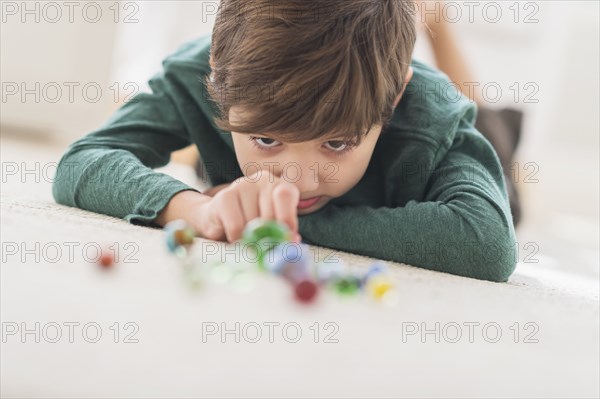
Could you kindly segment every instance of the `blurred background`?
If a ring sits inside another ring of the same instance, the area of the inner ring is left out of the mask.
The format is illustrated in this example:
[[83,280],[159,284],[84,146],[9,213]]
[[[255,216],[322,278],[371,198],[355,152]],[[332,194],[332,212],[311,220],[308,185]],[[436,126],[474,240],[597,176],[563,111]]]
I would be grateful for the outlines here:
[[[599,3],[595,1],[474,1],[468,2],[447,2],[437,7],[455,33],[463,55],[480,86],[491,88],[483,94],[490,107],[511,107],[524,111],[524,126],[514,168],[515,178],[523,204],[523,220],[517,231],[520,252],[517,274],[576,290],[597,298],[599,273],[599,66]],[[1,119],[2,191],[52,201],[50,189],[52,174],[61,155],[71,142],[100,125],[124,101],[147,88],[147,80],[161,68],[161,61],[185,42],[211,32],[219,1],[170,1],[28,2],[2,1],[0,73],[2,84]],[[415,58],[434,64],[426,29],[420,26]],[[42,187],[23,184],[23,175],[33,170],[42,176]]]

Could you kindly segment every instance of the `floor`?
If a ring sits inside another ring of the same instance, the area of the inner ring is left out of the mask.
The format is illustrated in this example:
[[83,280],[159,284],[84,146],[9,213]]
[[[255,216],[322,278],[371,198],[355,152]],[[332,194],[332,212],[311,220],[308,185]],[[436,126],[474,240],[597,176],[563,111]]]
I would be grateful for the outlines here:
[[[599,397],[599,302],[597,225],[566,214],[547,214],[554,228],[541,225],[535,211],[517,232],[525,250],[516,271],[506,285],[474,280],[397,264],[392,266],[399,294],[397,306],[387,307],[362,299],[344,299],[326,291],[312,307],[299,306],[289,296],[289,288],[278,281],[262,275],[253,277],[253,290],[241,295],[229,286],[210,283],[198,290],[188,289],[180,263],[164,249],[162,231],[130,225],[120,220],[54,204],[50,190],[52,173],[65,145],[40,138],[28,139],[4,132],[1,139],[2,175],[1,207],[3,254],[0,284],[3,333],[1,371],[3,396],[109,397],[114,396],[253,396],[276,397],[302,396],[503,397]],[[44,252],[39,260],[22,248],[48,248],[51,243],[65,249],[67,243],[115,243],[136,262],[123,262],[108,274],[83,259],[78,249],[72,259],[52,262]],[[366,268],[373,260],[348,254],[338,254],[343,261],[355,268]],[[192,170],[172,164],[164,170],[184,180],[194,178]],[[532,188],[523,190],[527,211],[538,194]],[[199,257],[210,242],[198,239],[195,248]],[[96,333],[79,330],[91,323],[102,336],[93,344]],[[217,257],[227,252],[228,245],[217,244]],[[72,339],[67,339],[69,323],[76,323]],[[7,250],[12,243],[18,247],[16,255]],[[54,344],[58,330],[63,336]]]

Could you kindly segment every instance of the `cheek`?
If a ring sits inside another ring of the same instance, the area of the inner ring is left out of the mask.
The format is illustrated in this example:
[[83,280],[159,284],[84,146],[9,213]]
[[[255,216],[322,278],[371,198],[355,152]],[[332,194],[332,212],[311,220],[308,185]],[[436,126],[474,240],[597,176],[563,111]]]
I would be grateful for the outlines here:
[[329,185],[336,196],[342,195],[356,185],[362,178],[367,168],[370,158],[369,154],[361,152],[353,155],[342,160],[334,162],[335,168],[331,166],[324,171],[323,180],[327,184]]
[[245,170],[244,164],[245,165],[256,161],[251,144],[245,135],[235,134],[234,132],[233,136],[233,140],[234,148],[237,160],[239,165],[242,170]]

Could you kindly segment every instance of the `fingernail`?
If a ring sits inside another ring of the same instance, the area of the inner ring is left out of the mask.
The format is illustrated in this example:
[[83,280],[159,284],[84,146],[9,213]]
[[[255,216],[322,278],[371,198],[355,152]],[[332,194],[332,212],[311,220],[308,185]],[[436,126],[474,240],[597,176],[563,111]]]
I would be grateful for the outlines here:
[[299,233],[295,233],[294,240],[294,242],[299,243],[301,243],[301,239],[302,239],[301,235]]

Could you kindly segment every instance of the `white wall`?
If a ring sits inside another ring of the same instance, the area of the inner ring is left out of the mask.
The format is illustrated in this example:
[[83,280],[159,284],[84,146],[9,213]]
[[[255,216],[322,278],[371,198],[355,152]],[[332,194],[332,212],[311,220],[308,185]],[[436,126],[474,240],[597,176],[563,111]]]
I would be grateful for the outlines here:
[[[76,7],[70,9],[61,2],[22,2],[4,1],[0,4],[2,15],[0,42],[0,71],[2,83],[1,122],[3,128],[22,128],[24,132],[33,130],[51,134],[73,137],[100,123],[114,104],[111,89],[110,74],[116,27],[110,7],[113,2],[76,2]],[[101,88],[99,96],[95,88]],[[31,94],[22,95],[29,89]],[[82,90],[87,85],[87,91]]]
[[2,109],[0,121],[4,129],[19,130],[25,134],[33,132],[72,140],[99,126],[120,104],[124,98],[145,89],[149,78],[161,68],[160,61],[184,42],[211,31],[218,1],[113,1],[77,1],[73,7],[61,2],[36,2],[3,1],[1,7],[2,11],[0,68],[2,79]]
[[123,82],[135,82],[141,89],[147,86],[147,80],[161,68],[161,62],[166,56],[175,51],[181,44],[205,34],[212,32],[216,12],[220,2],[216,0],[205,1],[147,1],[139,2],[138,23],[132,24],[120,24],[118,28],[111,74],[113,80]]

